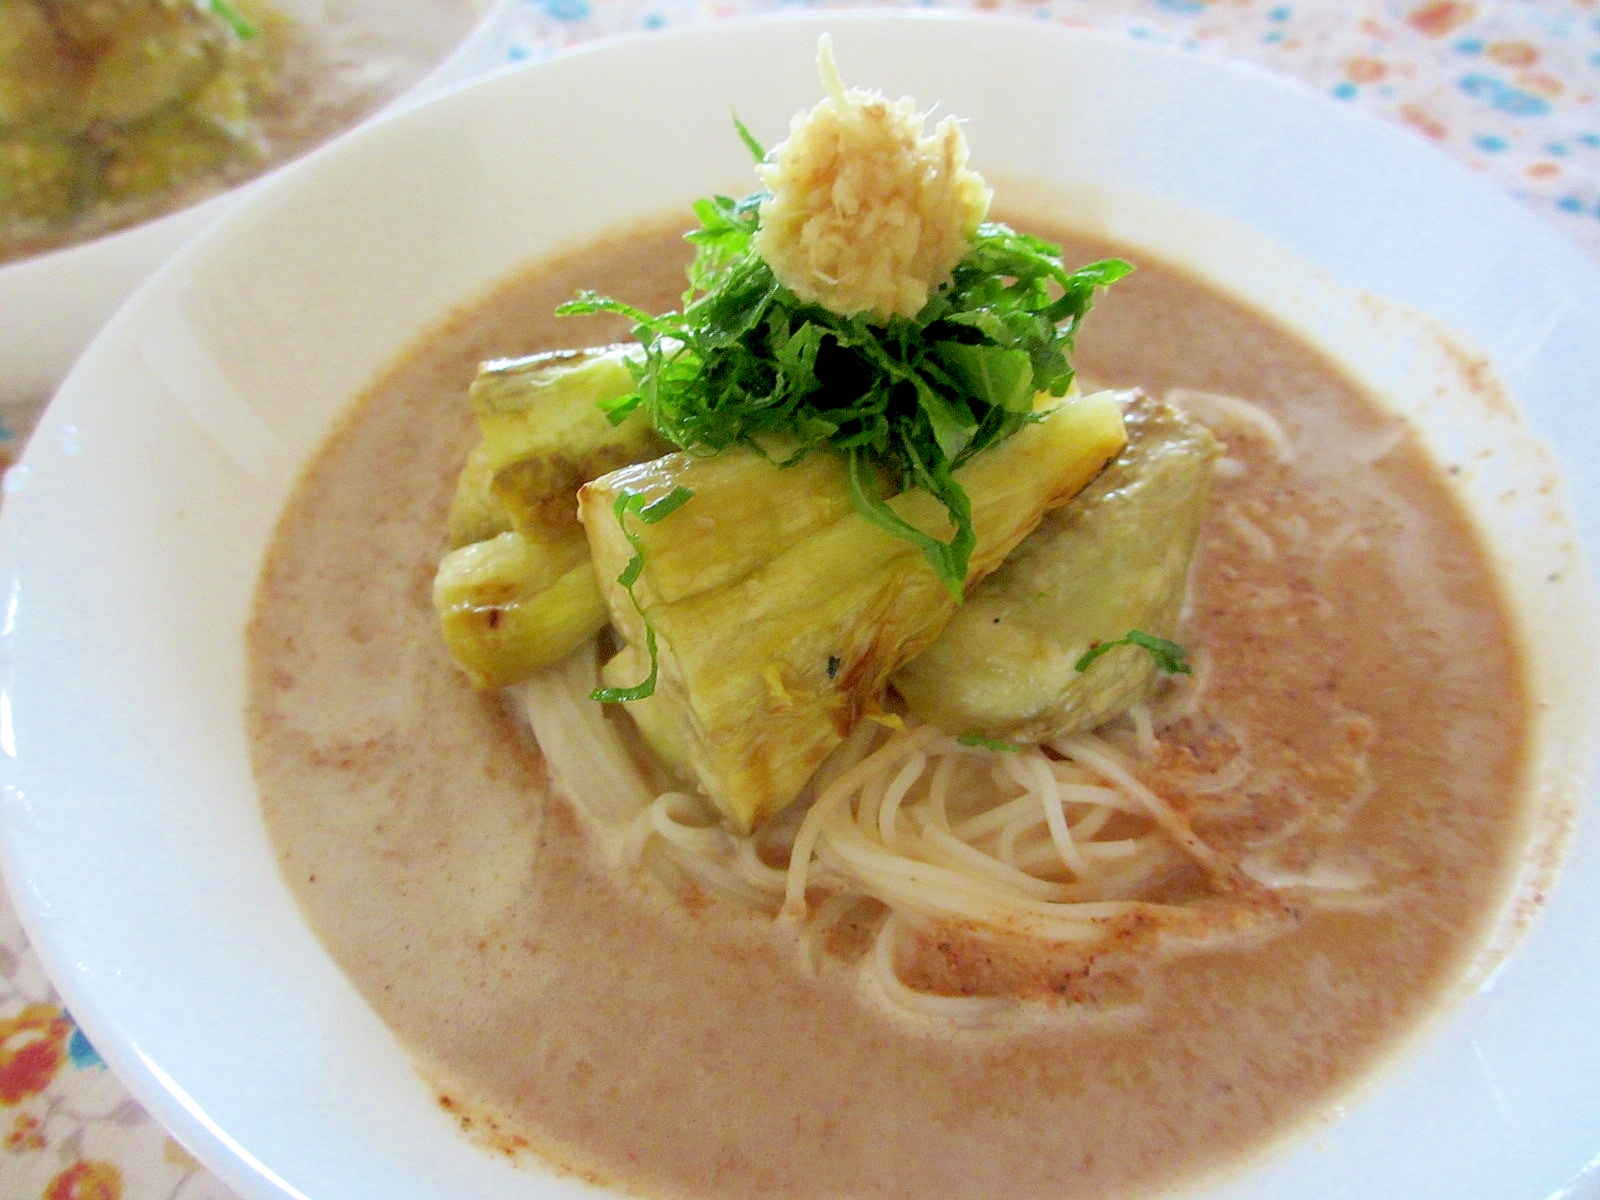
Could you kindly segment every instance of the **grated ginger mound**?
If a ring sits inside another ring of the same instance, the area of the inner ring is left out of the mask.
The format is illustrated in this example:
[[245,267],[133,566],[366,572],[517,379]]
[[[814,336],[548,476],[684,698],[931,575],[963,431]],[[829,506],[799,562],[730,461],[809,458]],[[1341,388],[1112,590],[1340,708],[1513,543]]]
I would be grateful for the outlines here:
[[826,36],[819,45],[819,68],[829,96],[794,120],[789,136],[757,170],[772,195],[760,207],[761,224],[753,244],[779,281],[805,301],[820,304],[841,315],[863,314],[882,324],[894,314],[913,318],[965,255],[993,195],[979,174],[967,168],[968,148],[956,120],[945,118],[930,137],[923,134],[925,120],[908,97],[891,103],[879,92],[843,87]]

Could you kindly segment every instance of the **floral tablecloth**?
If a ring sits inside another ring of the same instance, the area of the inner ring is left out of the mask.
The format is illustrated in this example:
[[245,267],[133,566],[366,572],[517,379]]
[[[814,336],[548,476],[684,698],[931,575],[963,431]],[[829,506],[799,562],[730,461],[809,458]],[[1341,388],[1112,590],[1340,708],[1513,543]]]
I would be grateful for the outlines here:
[[[1214,0],[972,0],[961,7],[1047,22],[1098,27],[1207,56],[1243,60],[1292,77],[1387,120],[1406,125],[1523,200],[1563,230],[1579,250],[1600,260],[1600,0]],[[0,1200],[224,1200],[232,1194],[182,1149],[128,1096],[58,1002],[8,904],[0,898]],[[520,0],[500,27],[485,62],[541,59],[592,39],[788,8],[822,8],[830,5],[780,0]],[[0,411],[0,464],[18,449],[37,413],[21,408]]]

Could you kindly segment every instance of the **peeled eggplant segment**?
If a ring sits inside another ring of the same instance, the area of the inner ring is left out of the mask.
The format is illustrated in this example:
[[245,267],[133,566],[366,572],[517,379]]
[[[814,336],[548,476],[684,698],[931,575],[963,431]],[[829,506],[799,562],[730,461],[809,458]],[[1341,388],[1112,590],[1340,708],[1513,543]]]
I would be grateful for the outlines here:
[[644,413],[638,410],[614,424],[600,406],[634,389],[627,362],[640,351],[629,344],[590,349],[554,352],[484,363],[468,392],[483,439],[471,455],[461,476],[451,514],[451,543],[457,547],[513,528],[534,541],[563,538],[578,531],[576,493],[581,484],[624,465],[654,458],[670,449],[655,433]]
[[532,542],[516,531],[511,531],[452,550],[440,563],[433,586],[433,600],[446,644],[456,661],[479,689],[490,690],[514,684],[567,656],[605,624],[605,609],[584,540],[579,536],[561,544]]
[[1175,632],[1219,445],[1205,427],[1151,397],[1136,392],[1123,394],[1128,443],[1112,464],[1072,502],[1045,515],[1038,528],[971,595],[932,644],[897,672],[891,681],[912,713],[951,732],[1031,745],[1105,723],[1147,697],[1155,681],[1157,662],[1146,649],[1125,645],[1107,651],[1080,673],[1076,664],[1093,646],[1122,638],[1133,630],[1169,639]]
[[[799,465],[782,470],[750,450],[735,449],[711,458],[681,453],[604,476],[580,490],[580,510],[612,622],[625,645],[602,673],[608,686],[635,686],[651,669],[646,642],[653,630],[659,653],[659,679],[653,696],[628,703],[627,711],[656,753],[713,801],[733,826],[747,831],[795,799],[808,778],[854,725],[879,705],[889,674],[933,639],[959,606],[917,547],[853,511],[844,466],[831,452],[816,451]],[[1120,409],[1109,393],[1060,401],[1048,398],[1049,414],[959,467],[955,477],[969,495],[977,543],[968,566],[971,585],[1001,563],[1047,511],[1076,495],[1121,450],[1124,438]],[[930,494],[915,488],[888,501],[903,520],[934,536],[949,537],[944,508]],[[624,494],[656,503],[681,486],[693,497],[656,524],[619,525],[615,503]],[[643,562],[631,592],[617,579],[637,551]]]
[[561,659],[605,625],[606,612],[577,513],[577,489],[585,482],[618,467],[664,453],[666,447],[640,411],[615,424],[599,405],[631,390],[634,382],[627,363],[637,347],[613,346],[486,362],[469,394],[483,440],[471,450],[459,478],[449,517],[451,550],[437,571],[432,598],[453,658],[479,688],[492,689],[514,684]]

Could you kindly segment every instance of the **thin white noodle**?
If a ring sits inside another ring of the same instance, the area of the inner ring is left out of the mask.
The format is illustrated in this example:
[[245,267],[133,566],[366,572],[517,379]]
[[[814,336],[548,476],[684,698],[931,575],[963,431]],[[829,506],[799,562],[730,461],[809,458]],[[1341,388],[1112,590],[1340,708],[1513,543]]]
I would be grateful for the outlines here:
[[956,838],[931,829],[923,838],[917,849],[925,853],[930,850],[945,860],[943,865],[968,867],[996,882],[1016,889],[1023,894],[1040,900],[1062,902],[1075,900],[1078,894],[1065,885],[1039,879],[992,857]]
[[[1116,788],[1108,785],[1091,771],[1080,765],[1067,760],[1051,758],[1047,760],[1053,776],[1065,795],[1070,794],[1070,789],[1087,789],[1112,796],[1118,795]],[[1091,798],[1084,801],[1090,803],[1100,803]]]
[[739,875],[719,860],[685,850],[671,841],[664,841],[662,845],[664,854],[684,873],[713,892],[733,896],[748,907],[763,911],[774,910],[776,897],[770,897],[744,881]]
[[874,743],[885,730],[883,726],[871,721],[861,721],[840,746],[825,760],[814,776],[808,789],[811,793],[820,795],[838,776],[864,759],[872,748]]
[[1266,440],[1279,462],[1286,463],[1294,461],[1293,447],[1281,423],[1261,406],[1237,397],[1187,388],[1172,388],[1164,395],[1167,403],[1191,415],[1219,433],[1231,429],[1248,431]]
[[835,778],[816,799],[797,833],[791,857],[784,908],[785,914],[797,918],[805,914],[805,891],[810,862],[825,823],[839,809],[847,804],[856,788],[870,779],[874,772],[897,761],[901,756],[916,751],[921,743],[934,736],[925,725],[904,739],[891,739]]
[[1129,838],[1093,842],[1083,846],[1082,851],[1087,857],[1098,862],[1112,860],[1127,860],[1138,856],[1149,844],[1140,839]]
[[534,732],[552,777],[566,795],[579,799],[599,821],[614,828],[627,824],[653,801],[654,795],[600,706],[589,700],[589,693],[597,686],[596,649],[591,640],[559,664],[540,672],[516,689],[518,699]]
[[686,793],[668,792],[661,795],[629,825],[620,845],[620,860],[633,869],[642,864],[653,838],[659,839],[661,853],[683,873],[714,892],[727,895],[751,907],[771,910],[782,897],[786,871],[768,866],[760,858],[752,839],[738,838],[721,826],[703,801]]
[[[1017,839],[1024,832],[1033,828],[1033,819],[1029,817],[1008,823],[1001,831],[996,850],[996,855],[1002,862],[1014,867],[1020,867],[1016,846]],[[1059,862],[1059,856],[1051,845],[1051,853],[1054,860]]]
[[1097,806],[1070,827],[1074,839],[1082,843],[1087,843],[1097,835],[1115,813],[1115,810],[1108,806]]
[[930,785],[926,808],[936,825],[945,831],[949,831],[948,805],[952,780],[962,760],[959,756],[948,754],[941,755]]
[[1079,878],[1090,877],[1094,872],[1074,841],[1066,819],[1058,789],[1053,776],[1040,757],[1030,757],[1029,764],[1034,784],[1034,791],[1041,806],[1051,839],[1061,857],[1062,862]]
[[841,826],[839,838],[829,838],[821,848],[823,861],[868,889],[870,894],[894,910],[937,921],[959,921],[970,928],[985,927],[993,931],[1035,937],[1043,941],[1071,944],[1093,940],[1099,929],[1089,917],[1066,912],[1072,907],[1016,897],[1005,888],[959,870],[887,855]]
[[650,807],[640,812],[630,824],[620,847],[620,858],[622,863],[631,870],[637,870],[643,861],[644,854],[650,838],[654,832],[653,803]]
[[776,899],[781,899],[784,893],[788,870],[771,866],[762,860],[756,849],[753,839],[735,838],[736,869],[747,882]]
[[1246,462],[1230,455],[1223,455],[1215,461],[1213,470],[1217,477],[1227,480],[1235,480],[1241,478],[1249,473],[1249,467]]
[[894,946],[899,936],[899,923],[891,916],[878,931],[871,956],[872,976],[885,998],[893,1007],[924,1017],[929,1017],[961,1027],[981,1027],[990,1023],[996,1015],[1012,1005],[1007,1000],[990,997],[964,997],[935,995],[918,991],[907,986],[900,979],[894,961]]
[[1052,745],[1056,750],[1089,766],[1115,785],[1137,798],[1146,808],[1149,815],[1200,864],[1215,873],[1232,874],[1216,852],[1195,834],[1167,803],[1134,776],[1125,764],[1118,762],[1112,749],[1092,734],[1074,734],[1059,739]]
[[1221,768],[1210,775],[1190,777],[1183,782],[1184,790],[1191,794],[1200,795],[1209,795],[1234,789],[1248,777],[1251,768],[1245,755],[1241,752]]
[[919,753],[909,759],[889,786],[878,807],[877,822],[879,835],[885,845],[893,847],[898,841],[897,817],[901,803],[912,786],[924,773],[927,763],[927,756]]
[[[909,757],[909,762],[897,772],[893,762],[883,762],[875,772],[864,780],[856,790],[857,794],[856,819],[864,832],[871,836],[877,828],[879,812],[895,785],[894,781],[900,778],[909,766],[915,764],[918,769],[909,777],[912,783],[926,764],[926,757],[916,750]],[[887,744],[893,744],[896,739],[891,738]]]
[[956,837],[968,842],[977,841],[1010,823],[1019,816],[1034,812],[1037,802],[1026,792],[1019,796],[963,821],[951,831]]
[[1271,561],[1277,556],[1277,546],[1272,537],[1255,522],[1237,509],[1227,509],[1224,515],[1224,520],[1249,547],[1253,555],[1260,561]]
[[994,928],[1030,933],[1044,940],[1073,942],[1090,939],[1098,933],[1098,922],[1125,915],[1139,907],[1122,901],[1060,905],[1013,896],[994,884],[943,867],[907,860],[882,850],[860,834],[853,823],[835,822],[827,828],[825,845],[819,847],[839,859],[848,872],[886,903],[903,906],[926,916],[974,920]]
[[1195,712],[1208,686],[1214,665],[1214,658],[1206,647],[1202,645],[1194,648],[1190,657],[1191,675],[1173,677],[1169,680],[1167,693],[1152,707],[1152,721],[1157,732],[1163,731],[1174,722]]
[[[1082,847],[1083,853],[1095,861],[1100,870],[1089,885],[1061,885],[1074,887],[1071,898],[1076,900],[1088,895],[1101,896],[1106,884],[1133,860],[1156,852],[1156,847],[1149,839],[1121,839],[1092,843]],[[1050,869],[1061,870],[1059,853],[1053,842],[1046,837],[1018,849],[1015,856],[1015,866],[1021,871],[1032,874]]]
[[728,849],[725,833],[718,827],[692,824],[680,818],[673,810],[693,803],[692,798],[682,793],[671,792],[662,796],[651,808],[652,827],[658,836],[690,852],[716,856]]
[[1056,776],[1058,791],[1064,803],[1138,815],[1145,815],[1145,808],[1138,801],[1115,788],[1102,782],[1093,785],[1060,783],[1060,773],[1053,770],[1052,775]]
[[1141,702],[1133,706],[1127,714],[1133,723],[1138,753],[1142,761],[1150,762],[1157,752],[1157,746],[1151,709],[1147,703]]
[[[1048,828],[1042,820],[1036,826],[1018,832],[1013,844],[1013,859],[1017,870],[1039,877],[1055,879],[1070,872],[1063,862],[1058,846],[1050,836]],[[1081,892],[1074,898],[1081,898]]]

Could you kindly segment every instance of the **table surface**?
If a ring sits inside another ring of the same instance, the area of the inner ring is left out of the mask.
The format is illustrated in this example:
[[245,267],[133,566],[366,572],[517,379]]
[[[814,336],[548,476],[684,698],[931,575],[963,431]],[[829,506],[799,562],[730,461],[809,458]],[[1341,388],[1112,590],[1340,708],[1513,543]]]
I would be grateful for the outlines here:
[[[921,1],[915,7],[957,7],[1048,22],[1095,27],[1221,59],[1243,60],[1290,77],[1415,131],[1542,213],[1572,239],[1576,251],[1600,260],[1600,0],[1388,0],[974,0],[962,4]],[[0,1200],[227,1200],[233,1194],[196,1162],[127,1095],[60,1005],[9,905],[0,895]],[[776,0],[515,0],[485,51],[482,66],[545,58],[594,39],[789,8],[858,7]],[[0,464],[22,444],[36,412],[0,409]]]

